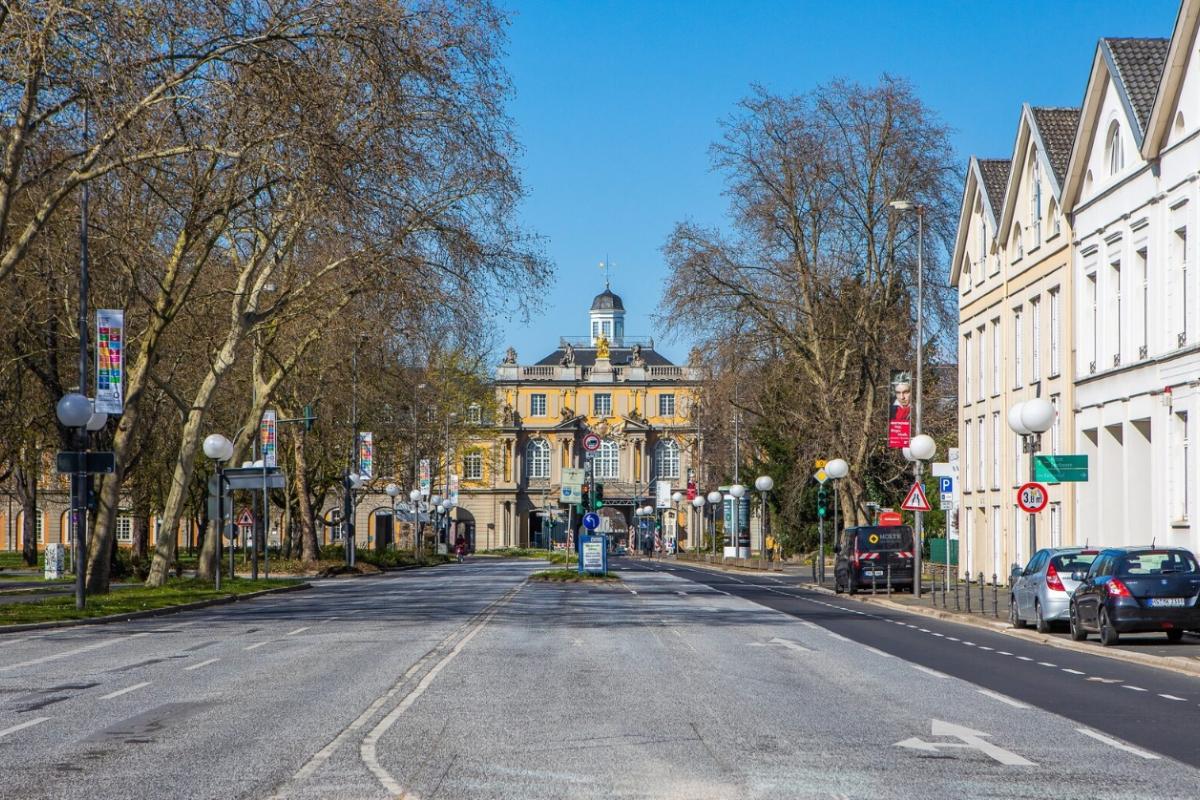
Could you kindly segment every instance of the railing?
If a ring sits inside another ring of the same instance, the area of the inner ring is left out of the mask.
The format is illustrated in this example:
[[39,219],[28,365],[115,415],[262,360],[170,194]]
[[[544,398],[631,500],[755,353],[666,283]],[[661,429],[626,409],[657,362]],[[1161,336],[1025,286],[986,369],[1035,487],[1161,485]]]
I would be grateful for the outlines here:
[[557,368],[552,365],[536,365],[532,366],[525,366],[521,367],[521,373],[522,377],[555,377]]
[[652,366],[648,367],[648,373],[651,377],[674,378],[684,378],[684,368],[680,366],[661,366]]

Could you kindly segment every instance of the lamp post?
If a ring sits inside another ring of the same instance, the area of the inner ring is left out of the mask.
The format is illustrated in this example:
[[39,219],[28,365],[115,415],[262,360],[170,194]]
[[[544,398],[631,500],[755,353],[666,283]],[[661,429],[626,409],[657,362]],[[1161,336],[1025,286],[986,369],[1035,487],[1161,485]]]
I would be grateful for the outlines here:
[[[385,492],[391,500],[392,506],[392,511],[391,522],[393,530],[393,548],[395,534],[398,529],[396,499],[400,492],[400,488],[394,483],[388,483],[385,487]],[[379,540],[379,535],[377,530],[376,535],[377,547]]]
[[[1056,412],[1053,405],[1043,398],[1038,397],[1015,405],[1010,408],[1007,421],[1010,429],[1022,437],[1023,448],[1029,455],[1029,467],[1028,480],[1034,480],[1034,467],[1036,454],[1040,448],[1040,436],[1052,426],[1056,416]],[[1029,513],[1028,556],[1032,556],[1036,549],[1036,513]]]
[[774,488],[774,482],[772,477],[768,475],[761,475],[755,479],[755,488],[760,492],[761,498],[761,526],[762,554],[767,555],[770,561],[767,545],[767,538],[769,530],[768,519],[768,493]]
[[697,514],[697,518],[694,533],[696,537],[696,541],[693,546],[694,551],[699,552],[702,547],[702,538],[704,527],[703,523],[704,517],[704,508],[706,501],[704,495],[699,493],[690,501]]
[[412,513],[413,547],[414,551],[414,557],[420,558],[420,521],[419,523],[421,493],[419,489],[414,489],[409,492],[410,506]]
[[353,495],[355,490],[361,489],[365,482],[365,477],[347,470],[343,479],[343,535],[345,547],[347,567],[355,567],[356,558],[355,525],[354,520],[355,505]]
[[[848,473],[848,464],[844,459],[836,458],[827,461],[824,469],[828,477],[834,481],[834,515],[833,534],[836,538],[839,533],[839,514],[840,498],[838,492],[837,481],[845,477]],[[824,564],[823,540],[821,544],[820,573],[820,580],[823,580]]]
[[[70,393],[61,397],[56,406],[56,414],[63,427],[75,430],[77,445],[77,462],[71,476],[70,489],[71,493],[70,512],[73,548],[75,555],[76,569],[75,581],[76,609],[83,609],[85,604],[84,584],[86,569],[79,566],[84,550],[86,507],[86,484],[87,476],[84,452],[87,448],[87,425],[93,414],[93,407],[88,398],[78,393]],[[85,362],[81,357],[81,384],[86,379]],[[82,335],[86,337],[86,322],[81,319],[80,330]]]
[[[908,450],[914,464],[914,474],[919,483],[922,474],[923,462],[932,459],[936,451],[936,444],[931,436],[924,434],[919,434],[911,438]],[[917,510],[914,514],[915,521],[914,530],[913,595],[919,597],[921,592],[922,567],[923,525],[923,512]]]
[[211,434],[203,441],[203,450],[206,456],[216,464],[217,487],[217,507],[218,511],[216,525],[217,546],[215,551],[216,567],[214,571],[214,584],[216,590],[220,591],[222,553],[223,545],[222,539],[225,533],[224,478],[224,463],[233,457],[234,448],[232,442],[220,434]]
[[[916,213],[918,224],[916,314],[915,353],[915,380],[914,425],[918,434],[910,442],[910,448],[914,456],[913,469],[915,482],[920,483],[922,478],[924,458],[912,443],[921,436],[922,424],[923,306],[923,226],[924,208],[911,200],[897,199],[889,203],[891,208],[900,212],[912,211]],[[923,522],[922,512],[916,511],[914,525],[915,547],[913,591],[919,597],[921,579],[920,568]],[[928,457],[932,457],[934,447],[930,447]],[[929,438],[929,445],[934,444]]]
[[716,525],[717,508],[723,501],[724,497],[720,491],[714,490],[707,495],[707,503],[712,506],[711,515],[712,547],[714,557],[717,551],[716,536],[717,536]]
[[732,533],[730,539],[730,544],[735,558],[749,557],[749,548],[747,543],[744,555],[742,551],[740,531],[739,508],[741,498],[746,495],[746,486],[736,483],[730,487],[729,494],[733,499],[731,504],[732,518]]
[[683,499],[683,494],[677,490],[671,496],[674,506],[675,519],[672,528],[672,533],[671,538],[673,551],[678,551],[679,516],[680,514],[679,506]]

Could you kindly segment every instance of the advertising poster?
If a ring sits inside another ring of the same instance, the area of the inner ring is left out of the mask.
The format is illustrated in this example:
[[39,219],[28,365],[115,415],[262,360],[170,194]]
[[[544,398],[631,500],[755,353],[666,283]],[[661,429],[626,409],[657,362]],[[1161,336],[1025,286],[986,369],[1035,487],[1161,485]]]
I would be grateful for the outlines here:
[[98,309],[96,313],[96,374],[95,411],[115,415],[123,414],[124,376],[124,316],[122,310],[106,309]]
[[888,448],[901,449],[909,446],[911,437],[911,418],[913,394],[913,386],[908,372],[894,372],[890,383],[892,396],[888,408]]
[[260,424],[260,448],[265,468],[277,468],[277,416],[275,410],[266,410]]
[[457,506],[459,499],[459,488],[460,480],[458,475],[451,473],[449,477],[449,487],[448,491],[449,497],[453,504]]
[[419,489],[422,496],[428,498],[431,494],[431,463],[429,459],[421,459],[419,463]]
[[663,480],[656,481],[656,508],[661,509],[666,509],[671,507],[671,481]]
[[359,474],[366,478],[370,478],[374,476],[373,470],[374,462],[373,439],[373,433],[369,432],[361,432],[359,435],[359,444],[358,448],[359,454]]

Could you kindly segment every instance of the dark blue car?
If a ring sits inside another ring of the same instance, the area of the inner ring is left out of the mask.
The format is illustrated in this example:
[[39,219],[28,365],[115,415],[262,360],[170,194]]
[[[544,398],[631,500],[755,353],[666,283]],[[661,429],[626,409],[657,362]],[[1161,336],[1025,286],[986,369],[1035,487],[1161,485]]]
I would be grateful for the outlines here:
[[1102,644],[1108,646],[1116,644],[1121,633],[1162,631],[1172,643],[1180,641],[1185,631],[1200,631],[1200,571],[1195,556],[1184,548],[1142,547],[1106,548],[1095,559],[1086,573],[1076,573],[1072,576],[1080,582],[1071,599],[1069,613],[1071,638],[1077,641],[1085,640],[1090,632],[1098,633]]

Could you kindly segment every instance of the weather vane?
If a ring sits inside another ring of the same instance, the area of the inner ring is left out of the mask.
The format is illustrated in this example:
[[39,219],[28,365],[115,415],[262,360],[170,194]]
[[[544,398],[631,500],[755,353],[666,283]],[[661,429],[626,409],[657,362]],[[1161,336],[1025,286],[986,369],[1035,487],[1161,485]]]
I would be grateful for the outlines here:
[[605,278],[605,286],[606,290],[610,289],[611,270],[616,264],[610,261],[607,253],[605,259],[606,260],[599,262],[599,268],[604,272]]

